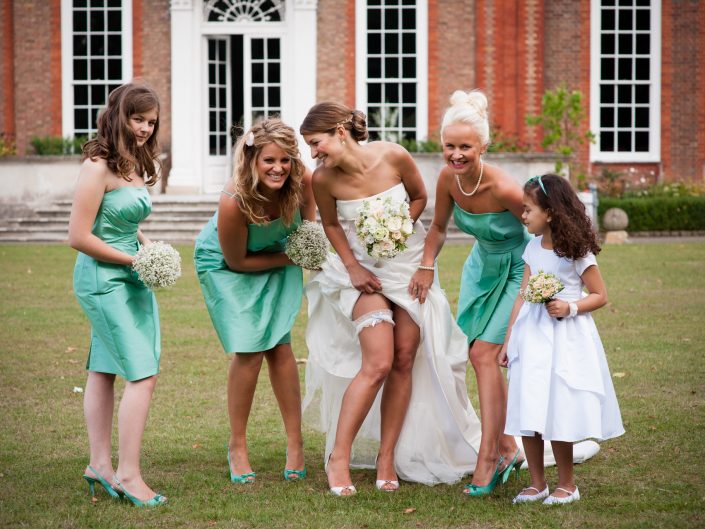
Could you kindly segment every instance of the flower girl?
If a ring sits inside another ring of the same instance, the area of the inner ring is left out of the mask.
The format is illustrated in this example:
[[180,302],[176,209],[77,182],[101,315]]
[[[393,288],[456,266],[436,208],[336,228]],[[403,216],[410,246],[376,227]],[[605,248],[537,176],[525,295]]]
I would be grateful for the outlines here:
[[[511,315],[509,332],[499,358],[500,364],[509,366],[508,405],[505,432],[510,435],[521,435],[531,476],[531,486],[521,491],[514,499],[514,503],[541,501],[547,505],[569,503],[581,498],[573,476],[573,442],[588,438],[609,439],[624,433],[619,409],[604,352],[591,312],[605,305],[607,301],[606,289],[595,258],[600,249],[585,209],[566,179],[550,174],[530,179],[525,185],[522,218],[529,232],[537,236],[527,246],[523,255],[526,266],[521,290],[526,289],[530,277],[543,272],[556,275],[565,287],[548,303],[525,303],[521,296],[517,298]],[[550,495],[544,474],[543,456],[544,440],[551,441],[558,469],[558,485]]]

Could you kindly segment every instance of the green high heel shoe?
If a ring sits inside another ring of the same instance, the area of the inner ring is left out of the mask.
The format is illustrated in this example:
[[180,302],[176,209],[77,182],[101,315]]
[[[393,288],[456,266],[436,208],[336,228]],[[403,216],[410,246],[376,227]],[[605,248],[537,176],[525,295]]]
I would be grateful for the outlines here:
[[156,493],[151,499],[144,501],[140,500],[127,491],[117,478],[117,476],[114,476],[113,480],[120,489],[126,498],[130,500],[135,506],[140,507],[156,507],[167,503],[167,498],[160,494]]
[[[284,468],[283,474],[285,481],[291,481],[289,482],[298,481],[304,479],[307,475],[307,470],[305,464],[303,470],[288,469]],[[288,448],[286,452],[287,460],[288,458]]]
[[463,491],[464,494],[471,497],[481,497],[489,495],[497,485],[500,477],[500,468],[504,460],[503,456],[500,456],[499,460],[495,468],[494,472],[490,481],[487,485],[479,486],[471,483],[466,485]]
[[119,493],[113,488],[111,484],[100,475],[94,468],[89,465],[88,468],[94,475],[95,477],[87,476],[89,475],[84,474],[83,477],[89,485],[89,489],[92,496],[95,496],[95,486],[96,482],[100,484],[111,497],[115,498],[119,497]]
[[232,469],[229,445],[226,445],[227,451],[228,468],[229,468],[231,482],[235,483],[244,484],[252,484],[255,482],[256,474],[255,472],[251,472],[238,475],[234,473]]
[[521,452],[518,448],[512,460],[501,472],[502,477],[501,482],[502,484],[506,483],[510,475],[513,470],[515,471],[515,477],[518,481],[519,477],[521,464],[523,462],[518,462],[518,458]]

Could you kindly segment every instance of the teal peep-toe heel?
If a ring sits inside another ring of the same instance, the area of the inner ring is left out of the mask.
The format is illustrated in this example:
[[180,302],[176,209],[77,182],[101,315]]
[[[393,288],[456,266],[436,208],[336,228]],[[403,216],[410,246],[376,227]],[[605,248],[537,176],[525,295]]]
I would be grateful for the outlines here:
[[156,493],[151,499],[144,501],[140,500],[127,491],[117,478],[117,476],[114,476],[113,480],[120,489],[126,498],[130,500],[135,506],[140,507],[156,507],[167,503],[167,498],[160,494]]
[[226,445],[227,451],[228,468],[229,468],[231,482],[235,483],[244,484],[252,484],[255,482],[256,474],[255,472],[251,472],[242,474],[235,474],[232,469],[230,452],[229,445]]
[[501,474],[500,469],[504,460],[503,456],[500,456],[499,460],[496,466],[492,477],[487,485],[479,486],[471,483],[466,485],[463,491],[464,494],[471,497],[481,497],[489,495],[497,485]]
[[96,482],[100,484],[111,497],[115,498],[119,497],[119,494],[108,481],[103,478],[94,468],[89,465],[88,468],[94,475],[95,477],[87,476],[89,475],[84,474],[83,477],[88,484],[91,495],[95,497],[95,486]]
[[[298,481],[304,479],[307,475],[307,470],[305,464],[303,470],[290,469],[284,468],[283,474],[285,481],[293,482]],[[287,460],[288,458],[288,448],[286,452]]]
[[512,471],[515,471],[515,479],[519,480],[520,468],[523,461],[518,461],[519,456],[521,452],[518,448],[512,460],[501,472],[501,480],[502,484],[506,483]]

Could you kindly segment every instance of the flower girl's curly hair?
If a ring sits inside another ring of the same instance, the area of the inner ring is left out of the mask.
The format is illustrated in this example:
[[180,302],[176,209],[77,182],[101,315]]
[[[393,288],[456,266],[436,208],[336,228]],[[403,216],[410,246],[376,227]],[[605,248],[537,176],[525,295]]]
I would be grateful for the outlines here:
[[[150,186],[156,184],[161,168],[158,139],[160,102],[156,92],[145,84],[132,82],[120,86],[109,94],[106,106],[98,115],[96,136],[83,145],[83,159],[89,158],[93,160],[100,158],[105,159],[109,169],[119,177],[129,181],[133,172],[145,178],[145,184]],[[135,135],[128,123],[131,115],[157,110],[157,117],[152,134],[142,147],[138,146]]]
[[291,171],[279,193],[278,201],[282,219],[287,226],[293,223],[296,212],[301,206],[303,194],[303,185],[302,181],[305,167],[301,160],[294,128],[283,123],[280,118],[268,118],[259,122],[241,136],[236,143],[234,153],[234,167],[233,176],[235,183],[235,192],[239,200],[240,206],[250,222],[257,224],[264,224],[270,221],[265,212],[264,206],[269,200],[258,191],[259,180],[257,166],[258,159],[264,146],[273,142],[291,157]]
[[524,187],[524,191],[540,208],[548,213],[550,217],[550,227],[554,253],[560,257],[566,257],[572,260],[584,257],[590,252],[596,255],[601,251],[590,219],[586,213],[584,204],[580,200],[567,179],[554,174],[546,174],[529,180]]

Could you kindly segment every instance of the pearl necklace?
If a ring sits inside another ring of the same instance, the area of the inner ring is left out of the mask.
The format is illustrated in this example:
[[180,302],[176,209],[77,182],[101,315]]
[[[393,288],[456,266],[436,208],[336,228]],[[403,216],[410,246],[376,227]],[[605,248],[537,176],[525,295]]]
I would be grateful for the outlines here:
[[480,185],[483,175],[484,165],[482,160],[480,157],[480,170],[477,182],[473,190],[469,193],[464,191],[462,187],[459,174],[456,173],[456,180],[458,187],[460,191],[464,196],[469,197],[473,196],[477,191]]

